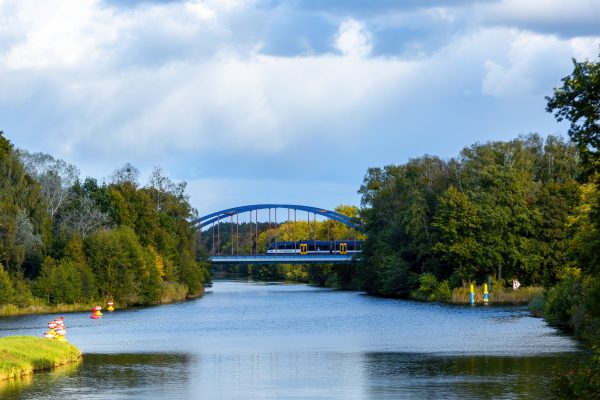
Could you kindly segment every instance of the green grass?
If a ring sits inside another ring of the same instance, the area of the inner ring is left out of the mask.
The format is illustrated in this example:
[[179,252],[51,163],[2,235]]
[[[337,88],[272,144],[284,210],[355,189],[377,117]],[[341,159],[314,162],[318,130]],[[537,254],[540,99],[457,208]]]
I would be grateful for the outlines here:
[[0,338],[0,380],[11,379],[31,374],[35,371],[48,370],[61,366],[81,361],[81,353],[78,348],[69,343],[51,339],[47,339],[30,336],[13,336],[9,337]]

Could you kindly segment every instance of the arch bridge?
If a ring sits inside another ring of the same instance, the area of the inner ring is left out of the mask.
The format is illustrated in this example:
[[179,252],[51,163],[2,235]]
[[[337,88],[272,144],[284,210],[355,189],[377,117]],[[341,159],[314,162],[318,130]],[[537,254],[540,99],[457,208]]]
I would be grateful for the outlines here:
[[[314,252],[308,255],[307,251],[301,252],[297,247],[297,242],[293,242],[294,250],[280,253],[258,254],[258,241],[259,233],[258,210],[268,210],[268,226],[271,227],[271,210],[274,210],[274,223],[277,228],[277,209],[287,209],[287,219],[281,222],[293,223],[295,233],[298,212],[306,212],[308,216],[308,233],[310,237],[310,217],[312,213],[315,230],[313,239],[307,238],[307,243],[314,242],[314,249],[318,249],[317,244],[323,242],[316,239],[316,216],[318,215],[342,224],[361,233],[365,233],[365,229],[359,221],[338,212],[312,206],[288,204],[255,204],[235,207],[214,212],[195,219],[192,224],[200,233],[204,227],[212,226],[212,249],[210,257],[211,262],[217,264],[326,264],[349,263],[353,255],[360,252],[356,251],[349,252],[341,251],[335,247],[342,245],[346,248],[346,243],[341,244],[333,238],[330,242],[334,250],[326,254]],[[239,245],[239,216],[249,212],[250,238],[250,254],[240,255],[238,251]],[[223,220],[231,222],[231,254],[221,254],[220,226]],[[236,240],[236,250],[235,255],[233,241],[234,236]],[[254,251],[253,239],[256,239],[256,251]],[[354,249],[356,249],[356,239],[354,239]],[[215,238],[215,223],[217,232]],[[290,227],[288,223],[288,237]],[[329,224],[328,226],[328,240],[329,238]],[[253,213],[254,215],[254,228],[253,225]],[[236,228],[234,233],[234,223]]]

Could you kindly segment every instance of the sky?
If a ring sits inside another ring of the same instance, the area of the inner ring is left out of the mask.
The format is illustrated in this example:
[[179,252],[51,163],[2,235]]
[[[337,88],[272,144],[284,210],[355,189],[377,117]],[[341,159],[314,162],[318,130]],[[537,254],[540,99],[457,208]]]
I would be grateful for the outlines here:
[[600,0],[145,0],[0,0],[0,128],[16,147],[51,154],[77,166],[83,175],[103,180],[129,161],[141,171],[144,185],[153,166],[160,166],[174,181],[187,181],[191,202],[201,215],[233,206],[258,203],[292,203],[332,209],[340,204],[361,204],[357,193],[367,168],[401,163],[428,153],[446,159],[457,156],[463,147],[492,140],[508,140],[530,133],[566,135],[567,124],[559,124],[545,110],[545,98],[573,68],[571,58],[596,60],[600,52]]

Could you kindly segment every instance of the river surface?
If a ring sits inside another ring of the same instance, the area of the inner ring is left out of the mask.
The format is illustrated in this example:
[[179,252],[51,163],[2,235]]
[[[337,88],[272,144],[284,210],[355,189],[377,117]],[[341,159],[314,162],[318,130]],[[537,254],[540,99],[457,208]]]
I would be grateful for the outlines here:
[[[84,352],[84,360],[81,365],[35,375],[31,378],[0,384],[0,399],[103,399],[396,399],[548,399],[551,376],[560,373],[577,361],[580,354],[575,341],[551,328],[541,319],[530,317],[523,307],[466,307],[376,298],[357,292],[344,292],[297,284],[216,281],[203,298],[176,304],[106,313],[100,320],[91,320],[88,313],[66,314],[67,338]],[[57,316],[53,314],[0,319],[0,336],[23,334],[41,336],[48,320]]]

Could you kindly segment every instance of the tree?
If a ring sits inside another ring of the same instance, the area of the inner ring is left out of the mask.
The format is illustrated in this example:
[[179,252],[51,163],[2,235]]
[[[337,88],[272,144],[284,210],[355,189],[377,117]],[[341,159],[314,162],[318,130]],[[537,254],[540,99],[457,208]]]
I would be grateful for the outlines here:
[[140,173],[140,171],[130,163],[126,163],[124,166],[119,169],[115,170],[111,176],[111,182],[117,184],[121,184],[127,182],[136,187],[138,186],[138,180]]
[[481,246],[478,241],[482,228],[482,223],[476,207],[464,193],[451,186],[441,198],[438,210],[432,225],[440,231],[439,240],[433,248],[447,265],[454,269],[462,281],[464,285],[473,279],[478,269],[478,258],[481,252]]
[[12,302],[14,293],[14,287],[9,275],[5,270],[2,264],[0,264],[0,304],[7,304]]
[[69,209],[64,212],[61,218],[61,223],[66,227],[68,231],[75,232],[79,234],[83,238],[97,230],[111,227],[112,223],[111,219],[108,213],[102,212],[92,199],[84,195],[83,197],[74,199],[73,204]]
[[73,261],[67,259],[55,260],[50,257],[46,257],[42,266],[40,277],[36,280],[35,294],[52,304],[64,303],[69,304],[82,300],[82,284],[81,275]]
[[47,227],[48,220],[46,206],[44,199],[40,192],[40,186],[25,170],[11,143],[4,138],[2,130],[0,132],[0,260],[9,271],[16,272],[24,268],[26,273],[31,276],[31,271],[36,271],[39,266],[34,259],[30,256],[36,252],[49,233]]
[[22,249],[25,259],[41,249],[43,245],[42,239],[40,234],[36,232],[35,228],[24,209],[22,209],[17,213],[16,220],[15,244]]
[[185,181],[177,183],[173,182],[169,177],[165,176],[161,168],[155,165],[149,181],[148,188],[154,201],[155,201],[157,210],[164,210],[166,203],[173,199],[178,200],[187,199],[185,192],[187,184]]
[[48,212],[51,222],[55,220],[57,214],[68,198],[70,189],[77,180],[79,175],[79,170],[74,166],[60,159],[56,159],[50,155],[42,153],[31,153],[21,149],[18,153],[28,173],[40,183],[42,190],[42,194],[46,200],[48,208]]
[[569,135],[577,144],[582,158],[582,162],[587,174],[600,171],[600,155],[598,151],[600,147],[600,55],[598,61],[588,61],[578,62],[573,58],[574,69],[572,73],[562,79],[563,86],[554,90],[553,96],[546,96],[547,104],[546,110],[553,113],[559,122],[565,119],[570,121]]

